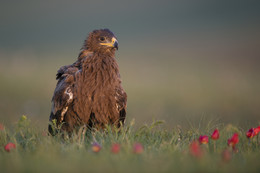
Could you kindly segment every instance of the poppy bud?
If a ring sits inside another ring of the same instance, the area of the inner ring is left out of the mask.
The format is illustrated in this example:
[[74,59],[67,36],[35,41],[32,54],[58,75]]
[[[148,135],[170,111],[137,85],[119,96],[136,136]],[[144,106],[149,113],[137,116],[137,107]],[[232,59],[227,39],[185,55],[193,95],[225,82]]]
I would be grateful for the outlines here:
[[211,139],[216,140],[220,139],[219,138],[219,130],[217,129],[215,129],[211,136]]
[[239,137],[237,133],[233,133],[235,134],[229,139],[228,140],[228,145],[233,147],[234,149],[235,145],[239,142]]
[[16,145],[13,143],[9,143],[5,145],[4,149],[8,152],[12,151],[11,150],[16,148]]

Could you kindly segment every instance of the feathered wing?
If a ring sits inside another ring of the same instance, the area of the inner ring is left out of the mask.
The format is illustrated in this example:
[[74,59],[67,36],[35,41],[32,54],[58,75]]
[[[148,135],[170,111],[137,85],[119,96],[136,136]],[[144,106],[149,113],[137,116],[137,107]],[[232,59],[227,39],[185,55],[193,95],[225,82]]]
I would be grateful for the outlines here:
[[[52,105],[51,112],[49,120],[51,124],[49,126],[49,132],[53,135],[55,134],[54,127],[56,128],[58,124],[59,125],[66,121],[65,118],[65,114],[72,111],[72,104],[75,98],[74,92],[75,88],[76,78],[76,74],[80,72],[81,70],[82,61],[87,57],[91,55],[93,53],[88,51],[83,50],[80,53],[77,61],[71,65],[62,66],[57,72],[56,77],[58,81],[52,98]],[[53,124],[52,120],[56,120],[56,124]]]
[[[74,87],[74,74],[79,70],[78,67],[72,66],[64,66],[59,69],[59,70],[57,74],[57,78],[58,82],[55,89],[54,94],[52,98],[52,107],[50,117],[49,121],[50,120],[51,121],[55,119],[56,121],[56,125],[58,125],[62,123],[65,115],[68,110],[68,108],[73,101],[74,97],[73,93]],[[55,133],[52,126],[50,124],[49,129],[49,130],[51,134]]]
[[121,124],[121,122],[123,126],[125,122],[126,112],[126,107],[127,99],[127,95],[121,86],[117,88],[116,89],[116,97],[115,95],[116,102],[116,106],[118,110],[119,114],[119,121],[118,126],[119,128]]

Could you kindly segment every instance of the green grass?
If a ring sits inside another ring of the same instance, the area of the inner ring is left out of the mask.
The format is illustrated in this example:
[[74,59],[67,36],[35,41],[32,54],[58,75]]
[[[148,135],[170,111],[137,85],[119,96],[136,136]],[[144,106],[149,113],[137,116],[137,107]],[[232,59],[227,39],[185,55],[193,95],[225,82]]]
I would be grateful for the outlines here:
[[[197,128],[193,127],[185,130],[180,127],[175,127],[171,130],[166,130],[162,121],[155,121],[149,125],[145,125],[138,129],[135,129],[134,120],[119,131],[111,127],[108,127],[102,131],[95,131],[86,135],[82,135],[82,133],[75,134],[70,138],[62,138],[60,134],[54,137],[46,135],[46,131],[39,128],[23,115],[20,120],[11,128],[6,128],[0,131],[0,172],[93,172],[230,172],[260,172],[260,167],[259,163],[260,157],[260,151],[259,136],[255,137],[249,141],[245,136],[246,131],[238,127],[232,125],[214,124],[210,122],[202,127]],[[208,144],[200,145],[203,151],[203,156],[198,158],[191,155],[189,149],[190,143],[194,140],[198,139],[200,135],[209,135],[209,137],[215,128],[220,129],[220,138],[216,142],[216,149],[211,139]],[[240,141],[237,145],[238,153],[232,152],[232,159],[228,162],[223,161],[222,156],[223,149],[233,150],[227,146],[227,139],[231,137],[235,132],[239,134]],[[133,146],[136,142],[141,143],[145,150],[140,154],[133,153]],[[111,152],[111,144],[118,143],[122,146],[119,153],[115,154]],[[16,143],[16,148],[7,153],[3,147],[9,142]],[[92,152],[92,142],[98,142],[102,147],[99,153]]]

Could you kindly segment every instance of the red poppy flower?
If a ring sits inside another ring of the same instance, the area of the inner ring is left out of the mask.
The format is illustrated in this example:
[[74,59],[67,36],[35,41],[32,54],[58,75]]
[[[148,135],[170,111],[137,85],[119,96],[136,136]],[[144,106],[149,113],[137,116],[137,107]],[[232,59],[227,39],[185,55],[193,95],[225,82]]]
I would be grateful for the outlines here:
[[239,137],[237,133],[233,133],[235,134],[229,139],[228,140],[228,145],[233,147],[234,149],[235,145],[239,142]]
[[8,152],[12,151],[11,150],[16,148],[16,145],[13,143],[9,143],[5,145],[4,149]]
[[246,134],[247,137],[250,138],[254,137],[255,135],[255,130],[256,129],[252,128],[248,130]]
[[255,135],[259,135],[258,134],[260,131],[260,126],[258,126],[258,127],[254,129]]
[[211,136],[211,139],[216,140],[220,139],[219,138],[219,130],[217,129],[215,129]]
[[120,144],[116,144],[118,143],[114,144],[111,146],[111,152],[115,154],[119,153],[120,151]]
[[144,149],[142,145],[143,144],[137,143],[135,143],[133,147],[133,152],[137,154],[138,154],[142,153]]
[[101,146],[96,142],[92,144],[92,151],[97,153],[98,152],[101,150]]
[[208,140],[208,136],[204,135],[205,136],[200,136],[199,139],[200,144],[207,144],[209,139]]
[[198,141],[193,141],[190,145],[190,154],[195,157],[201,157],[202,155],[203,154]]

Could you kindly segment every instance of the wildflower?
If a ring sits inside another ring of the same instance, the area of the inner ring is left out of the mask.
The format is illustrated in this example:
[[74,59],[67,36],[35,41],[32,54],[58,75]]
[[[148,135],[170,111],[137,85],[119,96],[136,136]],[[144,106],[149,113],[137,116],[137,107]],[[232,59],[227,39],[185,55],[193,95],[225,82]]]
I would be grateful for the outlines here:
[[252,128],[248,130],[246,134],[247,138],[251,138],[255,136],[255,130],[256,129]]
[[16,148],[16,145],[15,144],[10,142],[11,143],[6,144],[4,148],[7,152],[10,152],[11,150]]
[[200,144],[208,144],[208,136],[204,135],[205,136],[200,136],[199,139]]
[[255,135],[259,135],[258,134],[260,131],[260,126],[258,126],[258,127],[254,129]]
[[96,142],[95,141],[92,145],[92,151],[96,153],[100,151],[101,149],[101,145],[100,145]]
[[216,140],[220,139],[219,138],[219,130],[217,129],[215,129],[211,136],[211,139]]
[[195,157],[201,157],[202,155],[203,154],[198,141],[193,141],[190,145],[190,154]]
[[232,146],[233,150],[235,147],[235,146],[239,141],[239,137],[237,133],[233,133],[235,134],[229,139],[228,140],[228,146]]
[[111,148],[111,152],[115,154],[119,153],[120,151],[120,144],[116,143],[112,145]]
[[0,123],[0,131],[4,130],[4,125]]
[[28,118],[24,115],[22,115],[20,119],[22,121],[28,120],[26,119]]
[[135,143],[133,147],[133,152],[136,154],[141,154],[142,153],[144,149],[141,143]]

